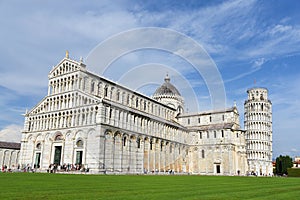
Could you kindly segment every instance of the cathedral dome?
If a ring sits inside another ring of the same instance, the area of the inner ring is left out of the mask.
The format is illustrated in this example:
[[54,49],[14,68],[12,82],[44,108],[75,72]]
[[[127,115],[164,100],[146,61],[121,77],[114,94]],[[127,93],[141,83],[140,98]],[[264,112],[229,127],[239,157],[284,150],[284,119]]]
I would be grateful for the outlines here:
[[184,104],[184,100],[183,98],[177,89],[174,85],[170,83],[170,79],[168,75],[167,74],[164,80],[166,81],[160,86],[160,87],[156,89],[155,93],[153,95],[153,99],[157,100],[157,101],[162,103],[177,110],[177,114],[183,113]]
[[172,96],[181,96],[181,95],[174,85],[173,86],[170,82],[170,78],[169,78],[168,74],[167,74],[164,80],[166,81],[158,88],[156,90],[153,96],[155,97],[156,96],[161,96],[165,95]]

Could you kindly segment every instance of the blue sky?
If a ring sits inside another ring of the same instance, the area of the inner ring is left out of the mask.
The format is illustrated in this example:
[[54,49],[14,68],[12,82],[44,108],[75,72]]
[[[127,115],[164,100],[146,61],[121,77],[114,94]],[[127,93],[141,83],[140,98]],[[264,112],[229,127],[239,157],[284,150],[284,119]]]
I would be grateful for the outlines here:
[[[232,106],[236,100],[241,117],[241,123],[243,127],[243,105],[247,95],[247,89],[255,86],[269,88],[269,97],[273,104],[273,157],[280,155],[300,156],[300,150],[298,128],[300,112],[300,67],[300,2],[290,0],[258,1],[254,0],[240,1],[151,1],[147,2],[141,1],[82,1],[12,1],[0,1],[0,56],[1,60],[0,71],[0,140],[19,141],[23,124],[23,114],[26,109],[30,109],[42,99],[47,93],[48,73],[64,56],[67,49],[70,53],[70,57],[79,60],[80,56],[86,58],[92,50],[101,42],[115,34],[132,29],[142,27],[158,27],[171,29],[186,35],[199,43],[209,55],[218,68],[224,82],[227,100],[227,106]],[[200,106],[199,111],[210,109],[210,95],[201,77],[194,76],[186,62],[172,54],[166,52],[150,50],[146,50],[131,53],[117,60],[111,70],[107,72],[108,79],[119,80],[118,69],[121,65],[123,70],[149,63],[158,63],[170,68],[171,81],[180,89],[180,83],[172,69],[180,71],[193,87],[197,86],[196,92]],[[152,86],[139,87],[140,91],[150,96],[159,83],[154,81]],[[165,72],[155,72],[146,75],[152,77],[160,76],[162,82]],[[196,110],[187,104],[186,110],[193,111]],[[186,73],[179,70],[190,71]],[[184,97],[189,100],[189,95]]]

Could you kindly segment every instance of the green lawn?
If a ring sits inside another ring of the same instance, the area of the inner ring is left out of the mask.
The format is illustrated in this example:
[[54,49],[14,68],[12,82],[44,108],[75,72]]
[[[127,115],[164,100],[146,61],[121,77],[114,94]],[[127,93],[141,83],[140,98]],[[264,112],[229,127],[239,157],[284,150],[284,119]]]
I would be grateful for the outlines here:
[[154,199],[152,200],[168,199],[172,200],[179,199],[266,199],[299,199],[300,195],[300,178],[277,178],[255,177],[234,177],[212,176],[174,176],[170,175],[162,176],[143,175],[131,176],[119,175],[121,176],[111,175],[86,175],[64,174],[17,173],[0,173],[0,199],[119,199],[123,200],[128,199]]

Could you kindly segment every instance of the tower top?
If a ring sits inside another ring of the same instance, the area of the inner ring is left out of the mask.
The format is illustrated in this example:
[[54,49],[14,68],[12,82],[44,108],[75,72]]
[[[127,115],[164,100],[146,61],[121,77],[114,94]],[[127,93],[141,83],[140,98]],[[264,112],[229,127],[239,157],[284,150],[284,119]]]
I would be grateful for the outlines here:
[[251,88],[247,90],[248,96],[248,100],[267,100],[268,98],[268,92],[267,88],[263,88],[255,87],[256,88]]

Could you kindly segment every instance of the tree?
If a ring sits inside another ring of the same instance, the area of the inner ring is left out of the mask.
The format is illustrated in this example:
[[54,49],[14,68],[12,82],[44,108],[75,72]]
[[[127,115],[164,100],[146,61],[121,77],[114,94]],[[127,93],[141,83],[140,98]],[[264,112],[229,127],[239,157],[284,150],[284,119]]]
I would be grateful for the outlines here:
[[288,174],[287,169],[292,167],[293,165],[292,158],[286,155],[287,156],[284,156],[280,155],[280,156],[276,158],[276,168],[275,170],[276,174],[281,175],[286,174],[286,175]]

